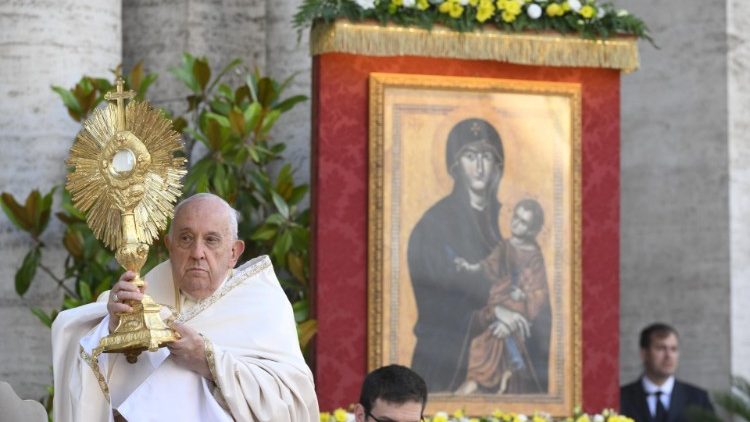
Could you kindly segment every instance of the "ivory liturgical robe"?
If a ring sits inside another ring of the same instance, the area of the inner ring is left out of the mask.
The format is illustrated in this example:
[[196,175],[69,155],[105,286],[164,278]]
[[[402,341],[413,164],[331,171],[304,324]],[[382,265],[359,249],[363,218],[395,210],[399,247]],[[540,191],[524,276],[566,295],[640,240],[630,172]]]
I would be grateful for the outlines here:
[[[166,348],[142,353],[135,364],[128,364],[122,354],[101,354],[96,363],[92,358],[92,351],[108,332],[109,317],[106,308],[107,294],[102,294],[97,302],[60,313],[52,327],[53,362],[55,395],[54,408],[56,422],[81,421],[113,421],[113,408],[130,422],[175,420],[186,421],[319,421],[319,414],[312,375],[303,358],[299,347],[291,305],[280,286],[268,257],[262,256],[242,265],[209,297],[194,303],[177,314],[176,322],[185,324],[202,334],[207,342],[207,357],[214,381],[209,381],[198,374],[175,364]],[[155,268],[144,277],[148,283],[147,292],[158,304],[175,305],[181,303],[173,283],[170,264],[166,261]]]

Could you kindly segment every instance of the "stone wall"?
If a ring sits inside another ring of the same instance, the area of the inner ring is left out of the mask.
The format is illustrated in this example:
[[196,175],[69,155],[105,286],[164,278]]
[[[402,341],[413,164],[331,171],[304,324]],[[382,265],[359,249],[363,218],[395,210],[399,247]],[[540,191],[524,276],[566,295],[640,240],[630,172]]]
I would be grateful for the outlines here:
[[643,326],[657,320],[673,324],[681,334],[681,361],[677,376],[712,390],[727,388],[730,369],[730,251],[729,168],[726,17],[725,2],[712,2],[710,7],[700,0],[655,2],[648,0],[619,2],[646,20],[660,49],[641,42],[642,63],[638,72],[623,77],[622,89],[621,224],[621,382],[628,382],[639,376],[638,333]]
[[[0,2],[0,123],[0,190],[10,192],[23,201],[30,190],[37,188],[45,192],[64,181],[65,170],[64,159],[80,126],[69,117],[58,96],[50,88],[51,84],[70,88],[84,74],[105,75],[121,61],[121,1],[92,2],[85,0],[37,0]],[[0,218],[0,337],[0,379],[9,382],[20,396],[26,398],[41,398],[46,392],[45,386],[51,383],[51,363],[50,331],[29,311],[28,305],[49,309],[59,306],[61,294],[49,277],[41,273],[26,295],[20,299],[14,291],[14,274],[32,243],[29,238],[15,229],[3,214]],[[44,262],[56,273],[61,275],[64,255],[60,249],[44,248]],[[40,240],[50,245],[58,245],[62,226],[53,218],[46,235]]]

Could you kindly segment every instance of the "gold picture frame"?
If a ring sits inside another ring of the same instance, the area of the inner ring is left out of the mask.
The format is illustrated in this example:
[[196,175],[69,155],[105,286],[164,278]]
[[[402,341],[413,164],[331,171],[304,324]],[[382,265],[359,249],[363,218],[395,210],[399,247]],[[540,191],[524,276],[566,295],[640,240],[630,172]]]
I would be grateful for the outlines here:
[[497,410],[530,414],[538,411],[558,416],[569,415],[582,399],[581,302],[581,84],[478,78],[375,73],[370,75],[369,127],[368,370],[393,363],[412,367],[426,379],[430,393],[426,414],[461,409],[468,415],[488,415]]

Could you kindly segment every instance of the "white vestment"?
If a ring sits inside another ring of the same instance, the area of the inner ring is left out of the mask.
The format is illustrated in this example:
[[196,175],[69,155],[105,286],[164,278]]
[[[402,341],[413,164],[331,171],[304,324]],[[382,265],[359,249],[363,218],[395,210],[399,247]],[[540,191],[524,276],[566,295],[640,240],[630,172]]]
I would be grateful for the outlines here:
[[[262,256],[241,266],[209,297],[180,312],[175,322],[186,324],[203,335],[207,344],[207,358],[215,382],[209,381],[198,374],[175,364],[166,348],[142,353],[135,364],[128,364],[122,354],[101,354],[96,363],[91,357],[93,349],[108,332],[109,317],[106,309],[107,293],[100,296],[99,301],[60,313],[53,324],[52,335],[54,383],[54,422],[85,421],[113,421],[113,408],[130,422],[175,420],[184,421],[319,421],[318,407],[311,372],[305,362],[299,348],[291,306],[279,284],[268,256]],[[181,302],[174,287],[170,265],[168,260],[156,267],[144,277],[148,284],[147,293],[158,303],[175,306]]]

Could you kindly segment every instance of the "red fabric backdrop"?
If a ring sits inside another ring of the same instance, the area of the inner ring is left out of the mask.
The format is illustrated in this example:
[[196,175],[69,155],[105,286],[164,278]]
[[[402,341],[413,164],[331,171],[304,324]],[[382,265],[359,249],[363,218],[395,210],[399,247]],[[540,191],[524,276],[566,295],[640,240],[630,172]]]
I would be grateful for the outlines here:
[[337,53],[316,56],[313,61],[313,132],[312,140],[313,278],[315,283],[315,309],[319,326],[316,341],[316,383],[319,402],[323,411],[358,401],[360,384],[367,370],[367,249],[368,177],[368,78],[371,72],[383,72],[570,82],[582,84],[583,116],[582,128],[583,278],[583,408],[589,412],[618,407],[619,397],[619,196],[620,71],[604,69],[526,66],[488,61],[474,61],[417,57],[372,57]]

